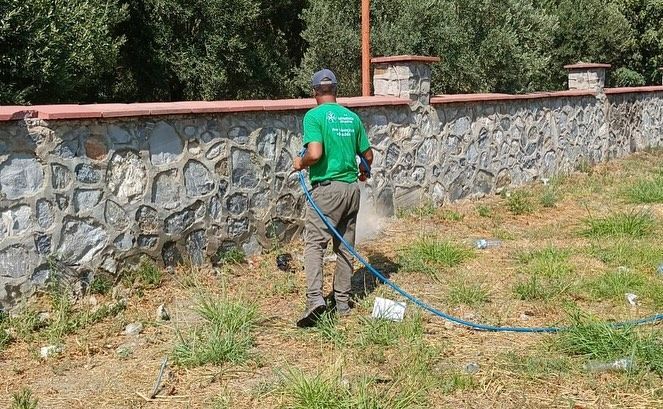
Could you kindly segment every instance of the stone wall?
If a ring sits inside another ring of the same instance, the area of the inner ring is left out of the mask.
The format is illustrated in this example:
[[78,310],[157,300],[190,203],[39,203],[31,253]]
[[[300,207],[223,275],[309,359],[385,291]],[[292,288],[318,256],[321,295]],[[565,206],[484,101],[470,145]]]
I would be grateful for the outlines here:
[[[83,282],[101,270],[114,275],[143,255],[170,266],[184,260],[200,264],[221,251],[236,248],[252,254],[278,240],[291,240],[301,229],[305,204],[296,175],[291,173],[292,158],[301,147],[301,122],[305,109],[288,103],[278,110],[177,115],[129,116],[125,118],[59,119],[24,118],[0,122],[0,309],[8,309],[50,279],[49,261],[54,259],[68,266]],[[564,93],[518,97],[492,96],[431,98],[430,104],[384,104],[379,101],[356,110],[363,120],[376,152],[374,177],[366,186],[375,206],[386,216],[399,207],[414,206],[427,199],[440,203],[488,194],[572,169],[583,161],[598,162],[650,147],[663,146],[663,90],[652,92],[590,95]]]

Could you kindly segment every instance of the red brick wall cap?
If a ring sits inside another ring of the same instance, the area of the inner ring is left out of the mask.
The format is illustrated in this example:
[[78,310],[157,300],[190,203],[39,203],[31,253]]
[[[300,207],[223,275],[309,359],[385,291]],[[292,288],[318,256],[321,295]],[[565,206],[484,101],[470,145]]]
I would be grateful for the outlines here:
[[574,64],[566,65],[563,67],[568,70],[575,70],[596,69],[607,69],[611,68],[611,64],[595,63],[578,63]]
[[388,56],[376,57],[371,59],[371,63],[377,64],[386,63],[395,63],[402,62],[402,63],[417,62],[434,63],[440,61],[440,57],[429,56],[407,55],[400,55],[396,56]]

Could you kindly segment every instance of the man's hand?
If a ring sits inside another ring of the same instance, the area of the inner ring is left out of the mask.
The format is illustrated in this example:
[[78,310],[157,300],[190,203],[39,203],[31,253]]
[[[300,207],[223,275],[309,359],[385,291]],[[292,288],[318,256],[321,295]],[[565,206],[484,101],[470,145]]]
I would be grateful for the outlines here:
[[295,157],[293,161],[293,169],[296,171],[300,171],[306,168],[303,166],[302,159],[301,157]]

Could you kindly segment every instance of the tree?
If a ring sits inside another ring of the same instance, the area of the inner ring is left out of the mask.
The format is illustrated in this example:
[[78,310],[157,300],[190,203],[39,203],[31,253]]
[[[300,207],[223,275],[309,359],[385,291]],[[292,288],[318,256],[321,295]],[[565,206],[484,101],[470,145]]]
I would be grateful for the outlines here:
[[297,45],[293,38],[299,34],[296,26],[289,27],[290,31],[282,31],[294,16],[286,9],[284,0],[269,2],[261,0],[129,0],[130,17],[124,28],[128,36],[127,47],[123,49],[123,66],[127,68],[123,86],[119,87],[123,99],[169,100],[255,98],[285,95],[290,88],[288,74],[293,60],[298,62],[297,52],[289,53],[287,40]]
[[66,102],[87,102],[111,99],[111,88],[120,48],[124,41],[123,36],[113,34],[114,27],[126,17],[126,9],[118,5],[117,0],[30,0],[0,0],[0,103],[13,104]]
[[[535,8],[531,0],[454,0],[376,0],[371,3],[372,36],[371,45],[374,55],[419,54],[440,56],[443,60],[434,66],[432,82],[434,92],[465,92],[482,91],[519,92],[537,89],[547,83],[545,69],[549,63],[553,32],[556,26],[556,19],[544,10]],[[304,87],[307,76],[320,66],[336,69],[343,80],[342,94],[357,94],[359,89],[360,46],[359,41],[359,1],[329,0],[311,0],[303,15],[306,27],[302,34],[309,45],[299,72],[300,84]]]

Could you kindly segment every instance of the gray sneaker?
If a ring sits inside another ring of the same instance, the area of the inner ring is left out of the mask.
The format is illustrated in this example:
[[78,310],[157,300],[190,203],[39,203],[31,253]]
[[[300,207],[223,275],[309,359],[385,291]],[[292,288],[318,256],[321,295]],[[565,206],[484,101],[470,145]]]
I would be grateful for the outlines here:
[[302,328],[307,328],[314,327],[319,319],[326,310],[326,305],[322,304],[313,307],[309,307],[304,314],[304,316],[296,323],[297,327]]
[[346,304],[336,304],[335,308],[336,314],[340,317],[345,317],[349,315],[350,315],[351,311],[350,305]]

